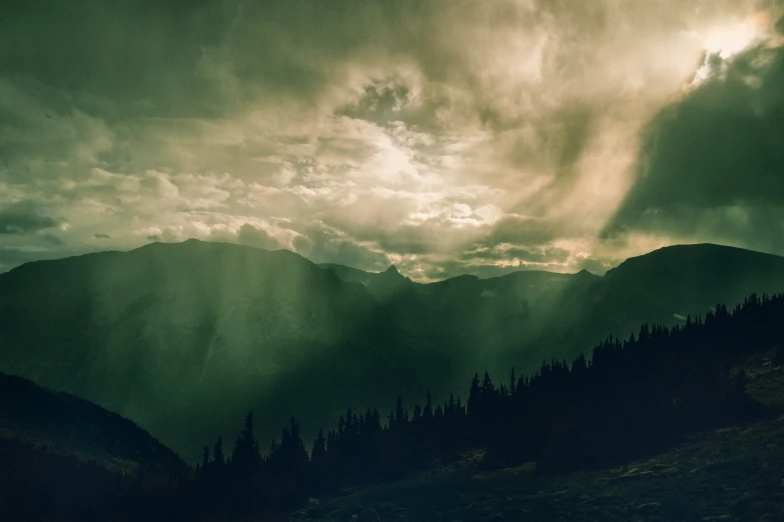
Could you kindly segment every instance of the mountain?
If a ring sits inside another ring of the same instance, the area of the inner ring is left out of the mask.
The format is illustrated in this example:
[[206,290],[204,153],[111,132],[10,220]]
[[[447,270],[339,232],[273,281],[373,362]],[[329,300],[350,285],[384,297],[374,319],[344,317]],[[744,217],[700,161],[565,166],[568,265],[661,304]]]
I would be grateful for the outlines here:
[[397,394],[404,391],[406,401],[423,399],[429,387],[435,400],[465,384],[474,371],[488,369],[496,378],[506,376],[513,365],[519,374],[534,372],[545,358],[571,358],[609,334],[626,337],[644,321],[672,325],[692,314],[703,314],[718,302],[734,305],[753,292],[784,292],[784,258],[716,245],[673,246],[628,260],[602,277],[584,271],[574,274],[523,271],[484,280],[469,274],[429,284],[413,282],[393,267],[377,274],[335,265],[316,265],[295,253],[192,240],[174,244],[155,243],[129,252],[105,252],[58,260],[29,263],[0,276],[0,371],[25,376],[42,385],[75,394],[132,419],[192,462],[199,458],[203,444],[236,433],[238,419],[255,410],[259,438],[266,444],[295,413],[306,440],[321,426],[333,424],[346,408],[391,407]]
[[586,288],[565,294],[561,302],[558,320],[562,325],[558,328],[551,327],[537,340],[563,356],[568,357],[576,354],[575,348],[586,343],[595,343],[609,334],[626,338],[644,322],[666,325],[683,324],[688,315],[703,315],[718,303],[734,306],[752,293],[771,294],[784,291],[784,258],[777,256],[737,248],[708,244],[668,246],[641,256],[628,259]]
[[64,393],[55,392],[41,387],[26,379],[0,374],[0,435],[1,439],[15,439],[40,447],[45,447],[48,452],[58,455],[75,457],[82,461],[92,461],[110,470],[129,472],[143,466],[148,473],[152,471],[169,476],[182,473],[187,469],[182,460],[173,452],[131,421],[80,398]]
[[250,410],[256,410],[262,435],[271,439],[293,412],[303,419],[303,429],[312,429],[333,419],[359,395],[371,403],[391,402],[397,389],[416,386],[431,369],[449,363],[399,327],[362,284],[346,283],[297,254],[284,250],[272,252],[250,247],[190,240],[179,244],[155,243],[130,252],[105,252],[60,260],[29,263],[0,276],[0,370],[34,379],[39,384],[73,393],[131,418],[192,461],[199,457],[202,444],[234,431],[234,423]]
[[[772,293],[784,291],[784,258],[737,248],[708,244],[669,246],[628,260],[600,277],[583,270],[576,274],[564,274],[536,271],[523,271],[488,279],[465,275],[430,284],[411,283],[410,288],[380,302],[404,329],[426,335],[433,323],[439,325],[436,342],[447,345],[460,354],[461,364],[486,369],[497,375],[507,373],[510,365],[527,372],[535,370],[544,359],[576,357],[586,346],[594,345],[609,335],[626,338],[643,323],[650,322],[670,326],[684,321],[688,315],[704,314],[719,302],[735,305],[752,293]],[[331,269],[346,280],[364,279],[370,291],[379,274],[339,269],[333,265]]]
[[573,287],[582,288],[600,278],[584,270],[577,274],[564,274],[539,271],[521,271],[499,277],[481,279],[473,275],[464,275],[429,284],[416,283],[400,274],[393,265],[382,273],[373,273],[339,265],[320,265],[324,269],[332,271],[346,282],[361,282],[368,290],[395,318],[405,328],[426,335],[432,324],[437,324],[440,333],[457,338],[471,337],[471,342],[476,342],[476,334],[484,337],[493,333],[489,331],[509,321],[527,319],[534,309],[539,312],[550,309],[564,291]]

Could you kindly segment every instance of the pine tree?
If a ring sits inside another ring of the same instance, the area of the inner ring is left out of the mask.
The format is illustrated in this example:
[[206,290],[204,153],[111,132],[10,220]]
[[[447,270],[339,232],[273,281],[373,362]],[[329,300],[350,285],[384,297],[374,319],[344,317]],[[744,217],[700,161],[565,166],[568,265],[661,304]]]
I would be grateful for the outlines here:
[[201,466],[200,470],[206,471],[209,467],[210,463],[209,456],[209,447],[205,446],[203,450],[203,453]]
[[467,412],[469,417],[477,417],[480,411],[481,391],[478,373],[475,373],[471,383],[467,405]]
[[425,422],[430,422],[432,419],[433,413],[431,399],[431,394],[428,389],[426,403],[422,413],[423,418]]
[[218,468],[223,468],[225,464],[225,459],[223,451],[223,446],[222,439],[223,438],[219,437],[216,442],[213,449],[213,464]]
[[516,391],[515,389],[516,383],[514,366],[513,368],[512,366],[510,375],[509,394],[510,396],[514,396]]

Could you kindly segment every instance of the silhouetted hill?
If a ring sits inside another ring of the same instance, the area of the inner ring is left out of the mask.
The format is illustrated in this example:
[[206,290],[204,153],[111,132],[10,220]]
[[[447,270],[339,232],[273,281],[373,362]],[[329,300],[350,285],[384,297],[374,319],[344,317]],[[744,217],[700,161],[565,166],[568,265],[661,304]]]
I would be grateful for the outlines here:
[[708,244],[668,246],[638,257],[630,258],[585,289],[568,293],[564,296],[559,314],[562,325],[559,332],[552,328],[539,340],[546,345],[556,345],[560,354],[567,356],[576,354],[574,347],[587,343],[595,343],[608,333],[625,338],[643,321],[669,326],[683,323],[688,315],[703,315],[718,303],[736,304],[752,293],[776,293],[784,291],[784,258],[777,256],[737,248]]
[[359,395],[382,403],[388,389],[399,387],[402,374],[412,386],[436,363],[433,354],[400,328],[362,285],[344,283],[334,274],[287,250],[271,252],[256,248],[191,240],[177,245],[156,243],[127,253],[109,252],[27,264],[0,276],[0,370],[29,377],[43,385],[77,394],[134,420],[190,459],[198,458],[201,442],[233,430],[235,420],[251,408],[259,411],[262,428],[270,438],[293,412],[313,423],[328,421]]
[[49,452],[63,456],[73,456],[82,461],[92,461],[111,470],[133,473],[140,465],[148,472],[154,470],[166,476],[183,473],[187,467],[177,455],[131,421],[78,397],[45,389],[26,379],[0,373],[0,438],[13,438],[40,447],[45,447]]

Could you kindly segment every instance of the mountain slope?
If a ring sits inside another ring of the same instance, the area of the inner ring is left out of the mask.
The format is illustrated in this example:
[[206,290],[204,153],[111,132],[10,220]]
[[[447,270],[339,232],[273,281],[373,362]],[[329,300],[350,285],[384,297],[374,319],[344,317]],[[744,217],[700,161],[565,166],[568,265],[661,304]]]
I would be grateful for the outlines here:
[[131,471],[139,466],[168,475],[182,473],[187,468],[180,458],[148,433],[129,420],[78,397],[45,389],[26,379],[0,374],[0,436],[4,438],[11,438],[46,447],[49,452],[65,456],[74,456],[82,460],[90,460],[112,470]]
[[0,276],[0,370],[29,377],[43,385],[71,392],[130,417],[191,459],[198,458],[202,444],[218,435],[234,432],[234,423],[250,409],[258,410],[265,435],[273,436],[293,412],[302,418],[306,429],[331,420],[357,395],[364,393],[368,401],[388,401],[402,385],[414,386],[421,375],[436,363],[431,352],[399,329],[362,285],[343,283],[338,277],[289,251],[272,252],[236,245],[189,241],[178,244],[153,244],[127,253],[107,252],[60,260],[27,264]]
[[644,322],[652,322],[669,326],[683,322],[688,315],[703,315],[719,302],[733,307],[751,293],[770,294],[784,291],[784,258],[777,256],[737,248],[705,244],[666,247],[641,256],[628,259],[586,288],[565,294],[557,318],[552,319],[560,325],[553,323],[537,341],[563,356],[576,355],[574,347],[597,342],[609,334],[626,338]]

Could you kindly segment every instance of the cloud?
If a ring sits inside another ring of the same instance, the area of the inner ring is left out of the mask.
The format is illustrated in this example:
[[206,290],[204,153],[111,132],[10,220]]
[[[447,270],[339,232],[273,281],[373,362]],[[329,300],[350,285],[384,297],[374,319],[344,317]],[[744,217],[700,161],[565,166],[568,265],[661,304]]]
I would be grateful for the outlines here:
[[277,249],[281,246],[278,241],[267,233],[266,231],[253,225],[246,223],[240,227],[237,239],[239,243],[246,245],[253,246],[269,250]]
[[696,90],[662,111],[647,127],[636,183],[603,233],[606,238],[630,232],[664,234],[687,239],[706,238],[784,254],[784,228],[780,225],[784,212],[784,179],[780,167],[784,162],[784,48],[772,48],[762,45],[734,58],[722,75],[713,77]]
[[[311,0],[140,1],[109,6],[94,0],[78,0],[76,4],[4,2],[0,16],[0,49],[0,90],[0,206],[27,201],[42,220],[57,216],[55,226],[12,225],[28,235],[3,233],[6,248],[20,248],[28,240],[44,256],[102,248],[129,249],[151,241],[197,238],[294,249],[315,259],[378,270],[393,262],[410,276],[424,279],[467,271],[490,273],[518,266],[570,271],[589,266],[599,271],[645,247],[690,238],[742,242],[780,251],[777,226],[764,221],[779,217],[781,196],[776,180],[762,167],[763,157],[778,161],[778,51],[747,46],[774,42],[777,9],[756,0],[595,1],[537,0],[382,2],[347,0],[337,5]],[[730,181],[730,169],[742,169],[754,183]],[[733,57],[716,65],[707,51]],[[691,152],[677,148],[687,141],[694,143]],[[716,183],[705,182],[709,170]]]
[[35,206],[28,202],[22,202],[0,207],[0,234],[8,234],[21,235],[58,227],[59,223],[57,220],[41,214]]
[[319,223],[314,223],[301,229],[301,234],[294,239],[293,246],[296,251],[316,263],[335,263],[372,271],[379,271],[388,267],[391,263],[387,255],[371,244],[357,240],[329,227]]

